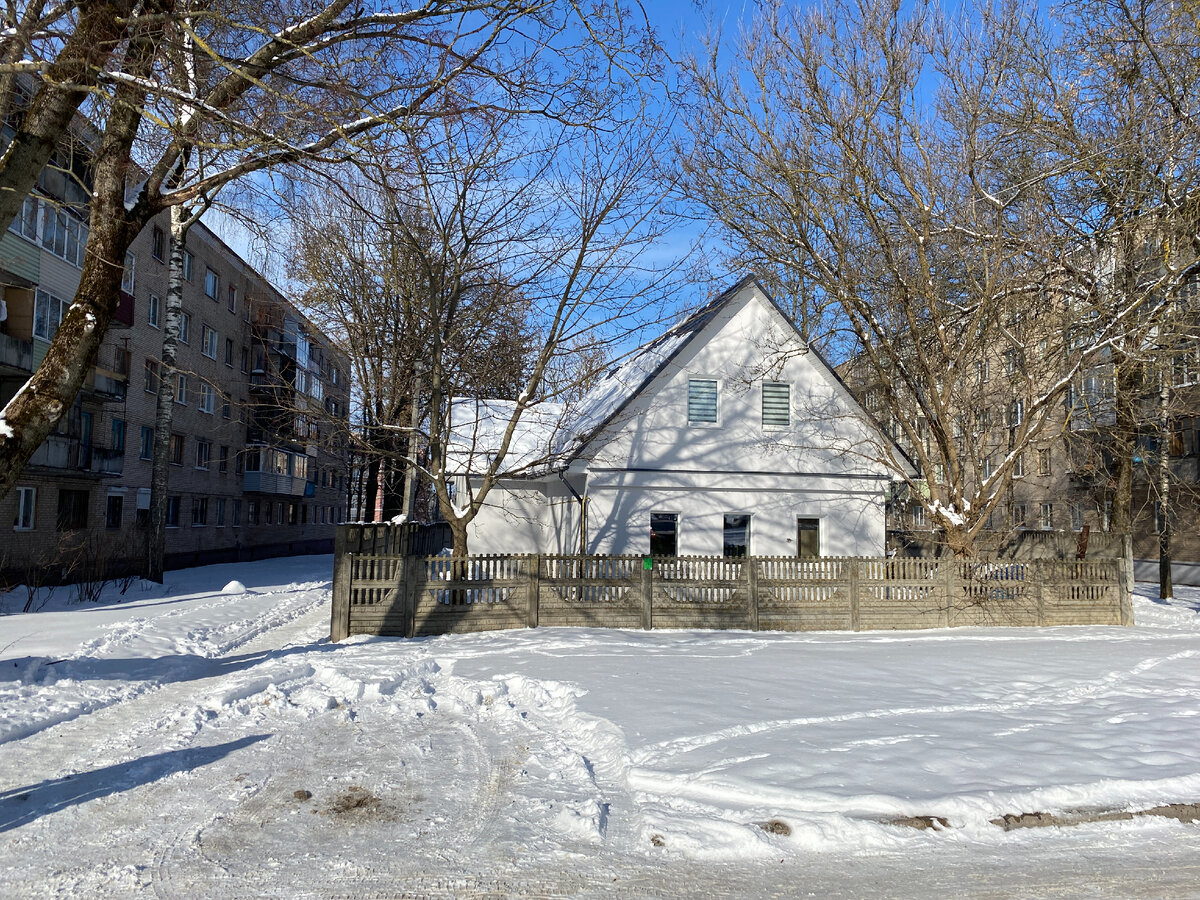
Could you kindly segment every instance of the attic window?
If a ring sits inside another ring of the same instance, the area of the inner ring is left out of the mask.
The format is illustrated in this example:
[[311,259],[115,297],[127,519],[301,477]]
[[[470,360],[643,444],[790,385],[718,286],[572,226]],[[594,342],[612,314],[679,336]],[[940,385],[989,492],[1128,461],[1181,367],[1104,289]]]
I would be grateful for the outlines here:
[[764,382],[762,386],[762,425],[767,426],[790,426],[790,385],[781,383],[768,383]]
[[704,423],[718,423],[718,386],[716,380],[700,379],[688,379],[688,394],[687,411],[689,424]]

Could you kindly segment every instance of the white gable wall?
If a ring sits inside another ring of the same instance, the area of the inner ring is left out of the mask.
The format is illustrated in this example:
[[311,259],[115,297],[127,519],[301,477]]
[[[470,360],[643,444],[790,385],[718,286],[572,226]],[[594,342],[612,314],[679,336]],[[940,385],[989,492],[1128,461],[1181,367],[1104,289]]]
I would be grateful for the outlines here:
[[[589,448],[589,544],[593,553],[648,553],[650,511],[679,513],[679,553],[717,555],[722,552],[724,514],[751,513],[751,552],[760,555],[795,555],[798,517],[820,519],[822,555],[880,555],[885,545],[885,494],[890,478],[886,467],[872,459],[879,436],[844,389],[814,354],[805,351],[792,329],[754,286],[747,286],[656,378]],[[687,423],[688,381],[694,378],[718,381],[718,423]],[[786,427],[762,425],[762,383],[766,381],[790,385],[792,425]]]

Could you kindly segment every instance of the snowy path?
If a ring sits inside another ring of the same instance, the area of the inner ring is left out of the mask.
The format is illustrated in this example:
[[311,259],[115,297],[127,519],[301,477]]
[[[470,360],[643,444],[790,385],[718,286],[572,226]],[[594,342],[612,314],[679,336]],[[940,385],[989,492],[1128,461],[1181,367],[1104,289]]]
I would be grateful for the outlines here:
[[[895,896],[1196,897],[1200,889],[1200,825],[1155,818],[1006,832],[987,821],[999,813],[1149,806],[1200,800],[1200,590],[1169,607],[1139,599],[1137,629],[992,629],[884,634],[655,633],[552,629],[415,641],[365,639],[328,644],[328,557],[173,572],[165,593],[119,604],[4,617],[0,661],[0,896],[310,897]],[[944,815],[952,827],[936,833],[880,823],[897,815]],[[785,822],[788,834],[768,833],[754,823]],[[248,591],[221,592],[236,577]]]

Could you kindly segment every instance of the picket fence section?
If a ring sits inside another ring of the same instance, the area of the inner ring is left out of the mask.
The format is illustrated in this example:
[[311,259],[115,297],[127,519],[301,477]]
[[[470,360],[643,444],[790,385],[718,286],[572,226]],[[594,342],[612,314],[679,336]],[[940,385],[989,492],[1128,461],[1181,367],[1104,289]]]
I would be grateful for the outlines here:
[[355,634],[418,636],[543,626],[578,626],[655,629],[704,628],[790,631],[908,629],[985,625],[1117,625],[1133,623],[1125,560],[1113,559],[988,562],[947,559],[918,559],[751,557],[746,558],[549,555],[475,555],[464,558],[379,555],[346,549],[346,536],[339,532],[331,632],[334,641]]

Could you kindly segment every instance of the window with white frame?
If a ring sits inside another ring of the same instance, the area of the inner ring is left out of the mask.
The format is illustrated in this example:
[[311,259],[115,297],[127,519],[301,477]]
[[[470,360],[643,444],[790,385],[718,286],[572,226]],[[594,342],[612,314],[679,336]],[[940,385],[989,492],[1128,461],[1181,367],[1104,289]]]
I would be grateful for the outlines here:
[[1025,470],[1024,453],[1018,453],[1015,459],[1013,469],[1013,478],[1021,478],[1025,476]]
[[17,487],[16,492],[17,499],[16,516],[14,522],[14,530],[21,531],[33,530],[35,526],[36,496],[36,487]]
[[1037,450],[1038,456],[1038,474],[1041,476],[1047,476],[1051,475],[1051,450],[1048,448],[1041,448]]
[[237,306],[237,290],[235,286],[229,284],[227,291],[227,307],[229,311],[236,312]]
[[208,497],[195,497],[192,502],[192,527],[202,527],[207,525],[208,511]]
[[159,328],[160,323],[161,301],[157,294],[149,294],[147,307],[148,311],[148,324],[152,327]]
[[190,283],[193,279],[194,267],[194,255],[186,249],[183,253],[183,278]]
[[210,384],[206,382],[201,382],[199,386],[199,408],[202,412],[209,413],[213,413],[215,408],[215,397],[216,393],[214,387]]
[[1053,527],[1053,504],[1049,502],[1043,502],[1041,505],[1040,520],[1040,526],[1042,530],[1051,530]]
[[748,556],[750,552],[751,515],[747,514],[725,514],[723,525],[723,557],[738,558]]
[[212,444],[210,440],[197,440],[196,444],[195,463],[195,468],[207,470],[210,464]]
[[1078,532],[1082,531],[1084,523],[1084,511],[1081,504],[1072,504],[1070,508],[1071,518],[1071,526],[1073,531]]
[[762,387],[762,425],[767,426],[790,426],[790,384],[763,382]]
[[175,382],[174,400],[177,404],[184,405],[188,404],[188,392],[187,375],[181,372],[177,372]]
[[206,267],[205,280],[205,295],[216,301],[219,295],[219,276],[214,270]]
[[687,418],[689,424],[710,423],[718,423],[718,381],[710,379],[688,379]]
[[202,334],[201,351],[204,356],[214,360],[217,358],[219,337],[217,331],[206,324],[202,324]]
[[1026,520],[1026,507],[1025,503],[1021,502],[1012,504],[1012,523],[1014,527],[1024,527]]
[[179,342],[186,344],[190,344],[190,329],[191,315],[186,312],[182,312],[180,316],[179,333]]
[[40,243],[42,247],[54,255],[78,267],[82,267],[84,261],[88,230],[85,224],[54,204],[43,199],[40,203],[42,213],[41,220],[42,230]]
[[38,289],[35,296],[33,335],[51,341],[71,303],[54,296],[45,291]]
[[162,228],[158,226],[154,226],[152,230],[151,247],[151,251],[153,258],[159,261],[164,261],[165,253],[165,233]]
[[122,275],[121,290],[126,293],[131,294],[134,292],[135,280],[136,256],[132,251],[127,251],[125,257]]

